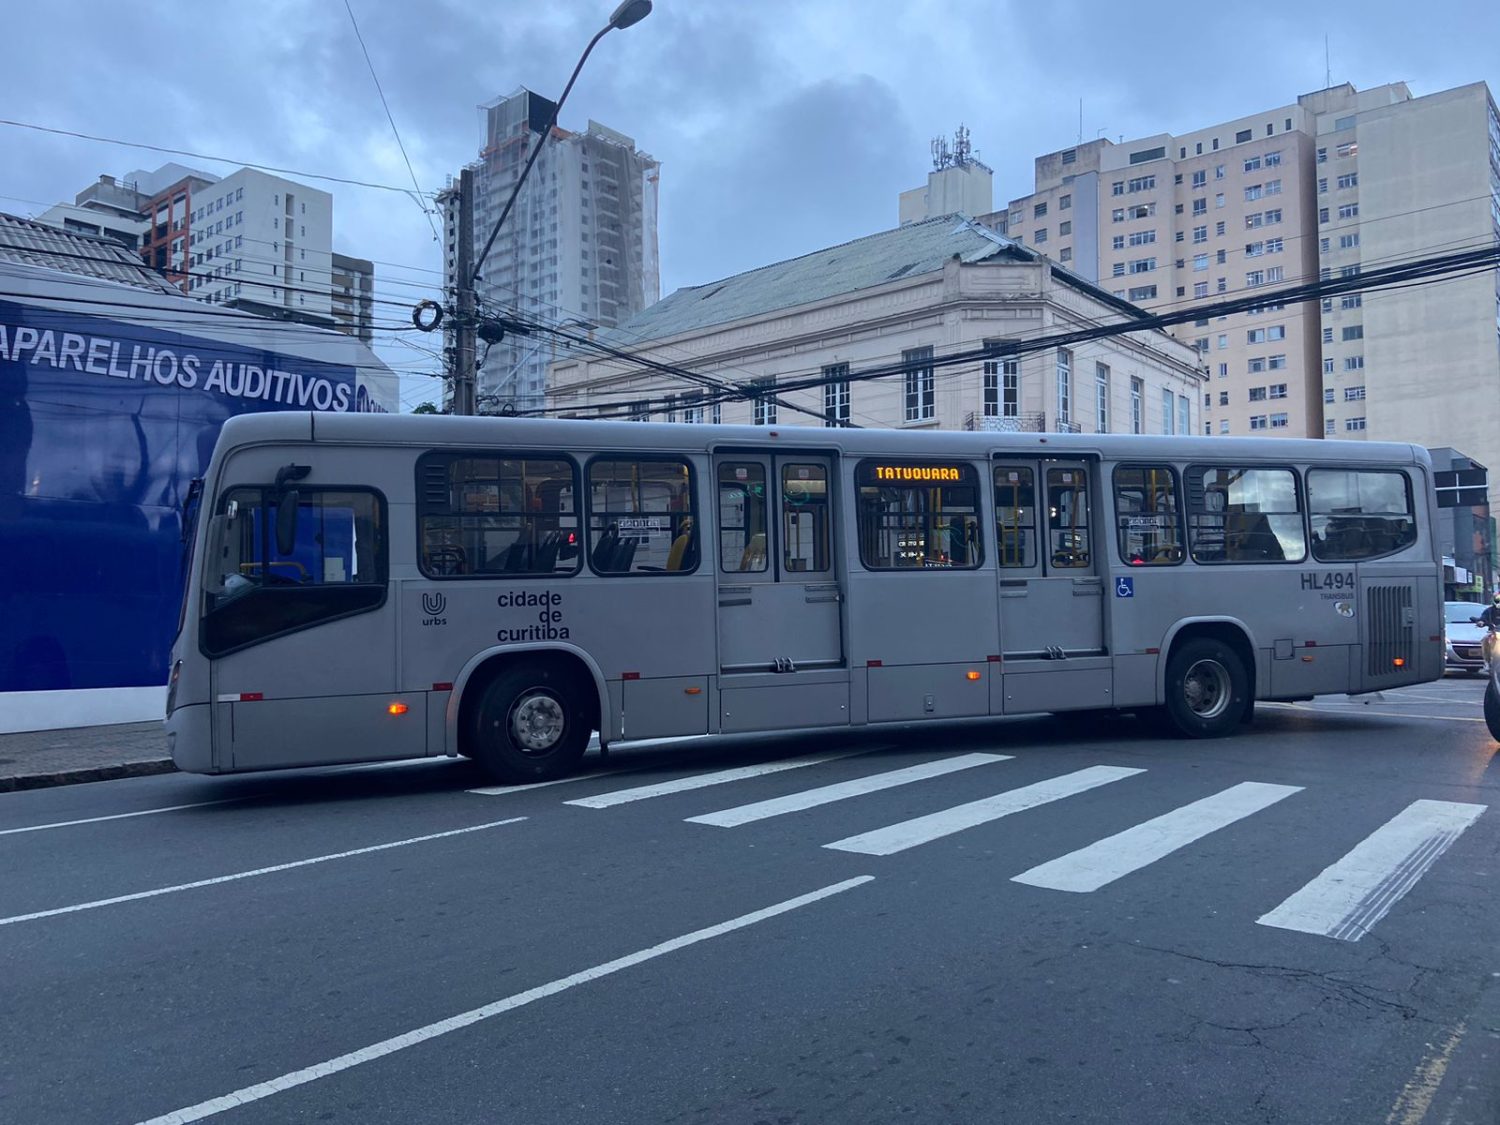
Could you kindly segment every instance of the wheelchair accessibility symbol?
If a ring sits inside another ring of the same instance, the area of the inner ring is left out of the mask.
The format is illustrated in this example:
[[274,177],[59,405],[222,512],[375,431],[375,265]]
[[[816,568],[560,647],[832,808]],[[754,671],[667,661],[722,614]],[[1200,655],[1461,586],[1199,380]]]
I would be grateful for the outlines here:
[[1133,577],[1122,576],[1117,578],[1115,590],[1116,597],[1121,598],[1129,598],[1133,597]]

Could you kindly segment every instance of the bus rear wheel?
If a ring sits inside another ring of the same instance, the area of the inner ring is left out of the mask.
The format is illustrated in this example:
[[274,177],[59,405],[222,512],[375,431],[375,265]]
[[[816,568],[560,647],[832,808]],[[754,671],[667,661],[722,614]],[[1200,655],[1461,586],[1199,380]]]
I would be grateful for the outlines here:
[[556,779],[573,773],[586,750],[590,733],[589,710],[573,676],[553,665],[517,666],[500,673],[484,689],[477,707],[469,747],[471,756],[498,782],[510,784]]
[[1175,649],[1168,663],[1166,679],[1165,714],[1174,730],[1186,737],[1207,738],[1227,735],[1241,723],[1249,703],[1249,679],[1241,659],[1231,646],[1210,638],[1189,639]]

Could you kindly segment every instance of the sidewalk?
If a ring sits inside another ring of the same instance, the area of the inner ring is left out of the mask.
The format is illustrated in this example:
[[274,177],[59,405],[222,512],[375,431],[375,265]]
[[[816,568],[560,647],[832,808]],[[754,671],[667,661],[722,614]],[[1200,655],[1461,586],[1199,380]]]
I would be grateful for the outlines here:
[[175,769],[167,752],[165,732],[161,721],[8,734],[0,734],[0,792],[169,772]]

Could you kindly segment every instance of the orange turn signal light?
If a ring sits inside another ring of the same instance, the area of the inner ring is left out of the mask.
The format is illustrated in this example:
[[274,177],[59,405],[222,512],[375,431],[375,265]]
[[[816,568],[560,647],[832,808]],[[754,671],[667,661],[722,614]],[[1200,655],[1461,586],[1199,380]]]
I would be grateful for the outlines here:
[[388,714],[395,716],[406,714],[409,710],[407,703],[395,702],[388,705],[387,710]]
[[1406,662],[1404,658],[1398,657],[1393,659],[1393,665],[1399,668],[1404,666]]
[[975,670],[971,670],[966,673],[966,678],[970,681],[977,681],[981,679],[981,673]]

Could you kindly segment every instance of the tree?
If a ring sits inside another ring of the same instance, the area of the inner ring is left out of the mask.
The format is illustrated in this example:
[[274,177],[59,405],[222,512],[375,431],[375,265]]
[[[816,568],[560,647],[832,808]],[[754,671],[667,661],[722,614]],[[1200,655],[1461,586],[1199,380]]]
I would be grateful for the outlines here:
[[433,403],[424,401],[415,407],[412,411],[413,414],[437,414],[441,413],[440,409]]

